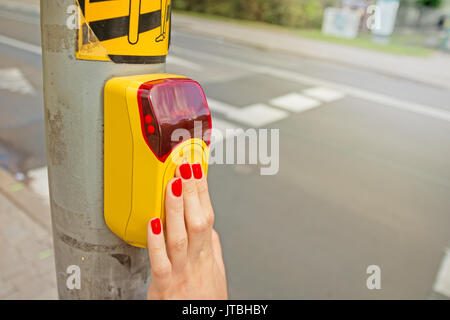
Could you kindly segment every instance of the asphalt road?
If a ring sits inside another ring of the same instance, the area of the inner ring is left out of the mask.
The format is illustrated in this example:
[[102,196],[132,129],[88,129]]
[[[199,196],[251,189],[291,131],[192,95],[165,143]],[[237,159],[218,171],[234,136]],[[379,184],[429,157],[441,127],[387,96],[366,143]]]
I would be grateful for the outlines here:
[[[210,189],[216,213],[216,227],[221,235],[230,288],[231,298],[316,299],[375,299],[436,297],[433,287],[450,238],[450,122],[447,116],[450,111],[450,92],[420,83],[323,61],[283,55],[185,33],[175,28],[167,72],[187,75],[197,80],[203,85],[214,113],[217,127],[224,129],[230,127],[279,129],[279,173],[262,176],[259,171],[265,165],[212,165],[209,174]],[[41,57],[30,48],[18,48],[24,43],[40,46],[38,19],[36,15],[2,10],[0,23],[0,163],[14,173],[27,172],[45,166],[45,143],[42,100]],[[381,269],[381,290],[369,290],[366,285],[368,265],[378,265]],[[11,39],[20,40],[21,44],[11,44]]]

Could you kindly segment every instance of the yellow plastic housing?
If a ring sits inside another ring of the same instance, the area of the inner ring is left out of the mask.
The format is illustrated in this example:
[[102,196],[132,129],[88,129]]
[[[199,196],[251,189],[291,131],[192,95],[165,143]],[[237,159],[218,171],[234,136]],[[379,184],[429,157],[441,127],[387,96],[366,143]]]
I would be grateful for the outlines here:
[[209,147],[203,140],[195,138],[184,141],[175,147],[165,161],[161,162],[148,146],[143,136],[138,101],[138,89],[143,83],[159,79],[174,78],[186,78],[181,76],[168,74],[153,74],[113,78],[106,83],[104,93],[104,216],[106,224],[115,234],[131,245],[139,247],[147,247],[147,226],[149,221],[154,218],[159,217],[165,226],[164,202],[166,188],[170,179],[174,177],[176,167],[183,162],[201,163],[206,176],[208,167]]

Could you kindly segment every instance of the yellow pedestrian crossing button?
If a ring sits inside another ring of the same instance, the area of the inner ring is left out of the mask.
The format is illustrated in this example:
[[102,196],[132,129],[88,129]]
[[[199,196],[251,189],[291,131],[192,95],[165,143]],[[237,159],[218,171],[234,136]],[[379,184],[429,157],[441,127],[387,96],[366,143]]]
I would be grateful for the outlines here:
[[112,61],[116,63],[138,63],[145,64],[165,62],[170,40],[171,6],[171,0],[76,0],[79,11],[79,26],[76,49],[76,59],[89,60]]

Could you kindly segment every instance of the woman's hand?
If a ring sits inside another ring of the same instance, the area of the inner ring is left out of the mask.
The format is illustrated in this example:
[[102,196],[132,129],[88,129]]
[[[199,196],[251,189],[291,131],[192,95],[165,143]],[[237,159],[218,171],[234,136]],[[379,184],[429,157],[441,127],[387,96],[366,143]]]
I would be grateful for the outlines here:
[[148,299],[227,299],[226,277],[219,237],[217,233],[213,228],[214,214],[209,195],[207,182],[200,164],[185,164],[179,166],[176,171],[176,177],[168,183],[165,202],[166,222],[166,240],[159,218],[152,219],[149,223],[148,230],[148,248],[151,266],[151,281],[147,295]]

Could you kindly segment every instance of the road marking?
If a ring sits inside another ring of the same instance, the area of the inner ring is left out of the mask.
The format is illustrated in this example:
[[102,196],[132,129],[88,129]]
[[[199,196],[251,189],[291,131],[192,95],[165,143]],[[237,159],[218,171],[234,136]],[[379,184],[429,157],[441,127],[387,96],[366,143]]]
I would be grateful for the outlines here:
[[339,91],[338,91],[323,87],[314,87],[316,88],[312,88],[301,91],[305,94],[309,96],[325,102],[329,102],[337,100],[342,98],[346,95],[345,94]]
[[166,63],[168,64],[172,64],[177,65],[199,71],[203,69],[200,65],[189,61],[182,58],[171,55],[168,55],[166,59]]
[[1,35],[0,36],[0,44],[8,45],[8,46],[20,49],[37,55],[42,55],[42,51],[40,46],[33,45],[28,43],[24,42],[11,38]]
[[275,98],[270,101],[270,104],[287,110],[293,112],[297,112],[295,113],[306,111],[319,106],[321,103],[316,100],[297,93],[291,93],[286,95]]
[[228,117],[230,115],[234,113],[238,112],[238,108],[227,104],[216,100],[211,98],[207,98],[208,106],[209,106],[211,110],[218,112]]
[[437,275],[433,290],[438,293],[446,296],[450,298],[450,249],[446,249],[446,252],[444,257],[441,263],[439,271]]
[[227,104],[210,98],[208,98],[208,104],[211,110],[223,114],[227,119],[235,121],[247,125],[251,127],[260,127],[287,117],[288,113],[287,112],[270,107],[264,104],[256,104],[240,108],[233,106]]
[[280,120],[284,118],[288,117],[288,113],[283,111],[272,108],[264,104],[255,104],[239,109],[239,111],[230,115],[229,114],[229,118],[238,122],[243,123],[252,127],[260,127]]
[[49,199],[49,195],[48,176],[47,167],[43,167],[41,168],[35,169],[28,171],[27,176],[31,179],[30,186],[31,189],[48,203],[50,203]]
[[257,65],[240,61],[234,59],[221,57],[197,51],[174,46],[175,50],[186,56],[203,59],[257,73],[264,74],[275,77],[313,86],[328,87],[342,92],[351,96],[374,102],[385,106],[389,106],[397,109],[422,115],[428,117],[450,122],[450,112],[443,109],[402,100],[382,94],[377,93],[357,88],[352,86],[340,84],[301,74],[292,71],[284,70],[266,66]]
[[25,78],[20,70],[16,68],[9,68],[5,69],[0,69],[0,89],[8,90],[15,93],[26,94],[34,94],[35,90],[29,82]]

